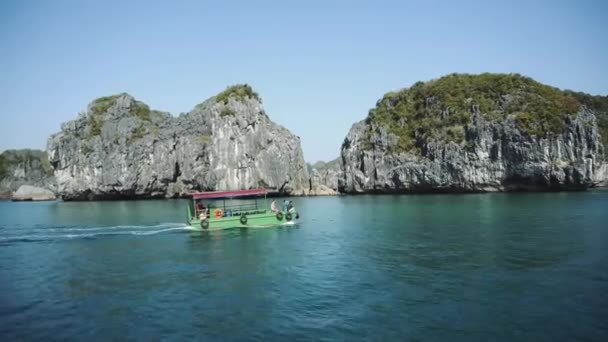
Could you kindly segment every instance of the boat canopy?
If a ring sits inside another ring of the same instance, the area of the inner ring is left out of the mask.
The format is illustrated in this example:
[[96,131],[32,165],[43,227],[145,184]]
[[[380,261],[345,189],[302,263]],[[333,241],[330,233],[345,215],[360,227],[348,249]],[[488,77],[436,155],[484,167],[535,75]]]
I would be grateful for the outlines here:
[[192,198],[196,200],[197,199],[214,199],[231,198],[238,197],[253,196],[266,195],[267,192],[266,189],[250,189],[248,190],[226,191],[202,192],[192,194]]

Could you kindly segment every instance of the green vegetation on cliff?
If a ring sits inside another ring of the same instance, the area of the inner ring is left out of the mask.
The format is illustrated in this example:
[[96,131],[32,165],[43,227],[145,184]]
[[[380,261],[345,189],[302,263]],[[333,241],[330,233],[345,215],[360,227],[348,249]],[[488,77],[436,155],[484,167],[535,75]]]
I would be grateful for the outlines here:
[[315,163],[311,165],[311,167],[318,170],[319,171],[328,169],[333,168],[337,168],[339,164],[339,158],[337,158],[326,162],[322,161],[318,161]]
[[102,119],[97,115],[91,115],[89,118],[89,122],[90,130],[89,137],[97,136],[101,134],[101,128],[103,124]]
[[94,100],[90,108],[93,114],[99,115],[105,113],[115,102],[120,96],[127,95],[126,93],[122,93],[120,94],[116,94],[114,95],[101,97]]
[[[463,142],[465,138],[465,127],[470,121],[473,113],[477,112],[494,121],[501,121],[513,114],[519,128],[528,135],[543,136],[548,133],[561,133],[565,127],[565,117],[576,113],[583,102],[572,93],[545,85],[518,74],[495,74],[485,73],[479,75],[453,74],[427,82],[418,82],[408,89],[387,93],[370,112],[367,121],[378,127],[384,127],[390,132],[398,136],[399,140],[390,152],[402,152],[416,149],[421,141]],[[364,143],[368,149],[372,147],[368,137]]]
[[261,102],[259,95],[254,91],[253,91],[252,87],[247,84],[236,84],[238,85],[229,86],[227,89],[215,96],[215,100],[224,104],[228,104],[230,98],[233,98],[238,101],[243,101],[246,99],[254,99]]
[[145,121],[149,121],[151,120],[150,115],[151,112],[149,106],[141,102],[137,101],[136,101],[134,107],[130,108],[130,113],[134,115],[140,119],[141,120]]
[[339,158],[337,158],[326,162],[322,161],[318,161],[313,164],[309,163],[306,163],[307,169],[309,173],[312,173],[313,169],[315,169],[319,172],[322,172],[330,169],[334,169],[337,170],[339,166]]
[[143,138],[146,133],[146,128],[142,125],[140,125],[132,131],[130,136],[128,137],[126,141],[129,146],[138,140]]
[[230,116],[235,115],[235,111],[232,108],[225,106],[221,108],[220,116]]
[[41,166],[44,173],[49,176],[53,175],[53,171],[48,161],[47,154],[46,152],[37,150],[23,149],[25,150],[6,150],[0,154],[0,179],[10,176],[11,169],[21,166],[26,167],[24,168]]
[[9,166],[5,156],[3,152],[1,155],[0,153],[0,179],[1,179],[7,176],[9,172]]
[[[122,96],[126,96],[130,97],[130,95],[126,93],[122,93],[113,95],[101,97],[94,100],[91,105],[91,112],[96,115],[100,115],[108,111],[109,108],[117,102],[115,101]],[[142,102],[138,101],[134,101],[134,105],[129,108],[129,113],[137,117],[142,120],[146,121],[150,121],[150,115],[151,111],[148,105]]]
[[[125,96],[132,97],[126,93],[121,93],[113,95],[101,97],[94,100],[90,106],[89,125],[90,129],[88,137],[89,138],[100,135],[103,124],[103,119],[102,115],[106,113],[116,102],[121,96]],[[129,114],[134,116],[141,120],[150,122],[152,119],[150,114],[159,115],[163,114],[160,112],[150,110],[149,106],[142,102],[133,100],[132,104],[129,108]]]

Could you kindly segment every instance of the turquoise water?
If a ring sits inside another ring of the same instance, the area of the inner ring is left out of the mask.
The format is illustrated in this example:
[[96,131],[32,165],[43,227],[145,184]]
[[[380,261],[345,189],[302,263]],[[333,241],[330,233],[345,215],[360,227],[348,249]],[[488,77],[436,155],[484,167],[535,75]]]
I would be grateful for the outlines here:
[[206,340],[480,340],[505,341],[608,340],[608,192],[596,191],[581,193],[379,196],[297,198],[293,200],[302,214],[302,222],[294,227],[204,233],[191,231],[184,224],[184,201],[91,202],[87,203],[22,203],[0,202],[0,340],[56,339],[61,340],[147,340],[196,338]]

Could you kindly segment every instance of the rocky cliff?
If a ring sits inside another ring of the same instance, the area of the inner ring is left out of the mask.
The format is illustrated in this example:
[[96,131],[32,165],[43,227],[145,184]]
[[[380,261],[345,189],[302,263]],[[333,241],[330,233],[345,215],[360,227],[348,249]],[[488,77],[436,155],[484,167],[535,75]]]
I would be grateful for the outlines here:
[[307,164],[310,177],[310,189],[309,193],[312,195],[336,195],[338,192],[338,175],[340,171],[339,159],[337,158],[328,162],[319,161],[314,164]]
[[191,111],[178,117],[152,109],[126,93],[97,99],[76,120],[63,124],[60,132],[50,137],[47,146],[50,163],[54,169],[60,196],[67,200],[134,198],[178,197],[192,191],[242,189],[262,187],[285,194],[296,195],[306,194],[309,186],[309,177],[304,162],[299,138],[270,120],[264,111],[259,96],[247,85],[234,86],[198,105]]
[[56,186],[52,168],[49,164],[46,152],[36,150],[24,149],[22,150],[9,150],[5,151],[0,154],[0,198],[10,198],[12,193],[16,191],[23,185],[31,185],[40,187],[55,191]]
[[584,100],[587,95],[558,90],[522,76],[497,74],[465,75],[454,74],[425,83],[419,82],[410,88],[386,94],[370,112],[365,120],[354,124],[344,141],[341,151],[339,186],[340,191],[350,193],[375,192],[462,192],[528,190],[565,190],[584,189],[607,180],[603,143],[608,127],[598,123],[598,117],[606,117],[601,107]]
[[593,112],[597,119],[597,123],[602,145],[604,148],[604,163],[598,168],[594,174],[594,185],[597,186],[608,187],[608,127],[608,96],[594,96],[579,92],[568,92],[568,94],[574,97],[579,103],[582,106]]

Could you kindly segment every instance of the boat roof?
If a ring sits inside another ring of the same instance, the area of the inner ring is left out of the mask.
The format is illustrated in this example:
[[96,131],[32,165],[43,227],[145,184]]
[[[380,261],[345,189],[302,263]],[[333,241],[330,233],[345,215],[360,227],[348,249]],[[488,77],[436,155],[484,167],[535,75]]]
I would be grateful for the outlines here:
[[193,199],[214,199],[229,198],[238,197],[253,196],[264,195],[267,193],[266,189],[250,189],[248,190],[224,191],[203,192],[193,193],[192,196]]

